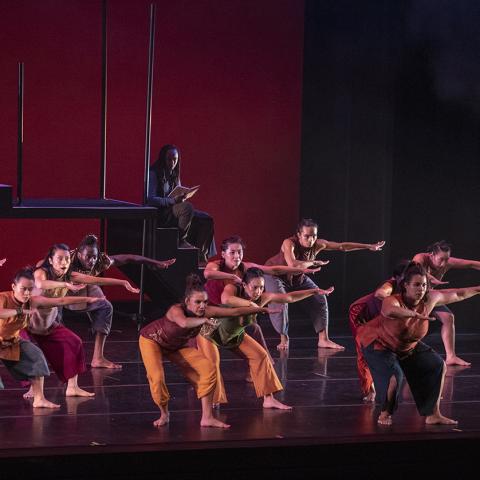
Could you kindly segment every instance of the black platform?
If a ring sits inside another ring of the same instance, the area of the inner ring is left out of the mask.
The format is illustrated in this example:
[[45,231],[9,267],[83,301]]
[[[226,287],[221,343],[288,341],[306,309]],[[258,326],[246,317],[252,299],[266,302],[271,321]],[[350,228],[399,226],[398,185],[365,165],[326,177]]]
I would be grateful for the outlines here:
[[[402,478],[415,472],[440,477],[465,472],[476,463],[476,448],[480,434],[480,359],[479,334],[458,334],[457,352],[474,365],[470,368],[449,368],[442,400],[442,412],[459,420],[459,426],[426,426],[418,415],[408,389],[403,389],[402,402],[392,427],[382,427],[375,424],[377,409],[362,403],[359,393],[352,339],[347,336],[333,336],[348,348],[343,352],[317,350],[308,322],[299,319],[295,322],[289,355],[281,355],[274,349],[277,339],[266,324],[269,345],[285,389],[277,398],[294,406],[293,412],[263,410],[250,384],[245,382],[245,362],[222,350],[222,366],[230,403],[219,410],[218,416],[232,425],[229,431],[199,428],[200,404],[191,388],[170,363],[166,363],[166,376],[171,395],[171,424],[159,430],[151,425],[159,413],[152,401],[137,347],[135,325],[117,319],[106,349],[109,358],[124,365],[121,371],[92,369],[80,377],[80,386],[96,391],[95,399],[64,398],[64,390],[54,375],[46,380],[46,394],[49,399],[62,404],[60,411],[33,410],[30,402],[22,399],[23,389],[13,381],[4,367],[0,367],[6,390],[0,392],[0,468],[1,478],[146,478],[155,475],[161,478],[300,478],[325,475],[329,478]],[[80,318],[71,327],[85,338],[88,359],[94,346],[87,330],[87,321]],[[427,342],[443,353],[438,333],[427,337]]]

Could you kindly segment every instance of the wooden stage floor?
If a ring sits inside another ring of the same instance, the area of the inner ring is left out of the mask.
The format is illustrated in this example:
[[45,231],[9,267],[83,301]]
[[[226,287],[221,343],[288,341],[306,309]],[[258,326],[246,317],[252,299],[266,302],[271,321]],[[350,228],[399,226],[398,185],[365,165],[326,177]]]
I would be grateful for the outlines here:
[[[137,346],[136,327],[126,319],[114,321],[114,330],[107,342],[107,357],[124,365],[121,371],[90,369],[80,377],[80,386],[97,393],[94,399],[64,398],[64,388],[53,373],[45,382],[47,398],[62,405],[58,411],[42,409],[32,410],[31,402],[22,399],[23,390],[1,365],[0,372],[6,388],[0,392],[0,463],[6,472],[15,472],[20,464],[25,475],[19,478],[48,478],[72,478],[129,478],[132,470],[141,479],[161,471],[162,478],[204,478],[199,468],[211,468],[209,477],[252,478],[303,478],[307,475],[324,472],[331,478],[344,478],[348,474],[360,478],[380,478],[388,469],[390,478],[410,469],[439,474],[468,468],[469,459],[474,462],[480,431],[480,333],[462,333],[457,336],[458,354],[473,364],[470,368],[448,367],[442,402],[443,413],[459,420],[459,426],[425,426],[415,409],[408,387],[402,390],[402,402],[391,427],[380,427],[375,422],[377,411],[373,406],[362,403],[356,374],[355,353],[351,336],[333,335],[334,339],[346,346],[345,352],[318,349],[307,321],[297,321],[289,352],[281,355],[275,348],[277,338],[266,324],[267,340],[276,362],[275,367],[286,389],[277,397],[295,408],[290,412],[263,410],[251,384],[245,382],[246,364],[226,350],[222,350],[222,365],[229,402],[218,411],[217,416],[233,426],[228,430],[199,428],[200,406],[192,388],[169,362],[164,368],[171,395],[171,423],[160,429],[151,426],[159,412],[152,401]],[[89,360],[93,344],[88,332],[86,316],[67,323],[84,338]],[[443,354],[443,348],[438,333],[432,333],[425,341]]]

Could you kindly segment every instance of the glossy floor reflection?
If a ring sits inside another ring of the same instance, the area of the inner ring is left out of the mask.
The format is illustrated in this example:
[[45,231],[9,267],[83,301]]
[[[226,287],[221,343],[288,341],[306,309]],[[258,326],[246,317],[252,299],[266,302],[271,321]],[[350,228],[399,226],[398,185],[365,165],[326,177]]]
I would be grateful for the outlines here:
[[[373,406],[362,403],[356,374],[355,355],[352,339],[347,336],[333,336],[336,341],[346,346],[344,351],[318,349],[307,325],[292,337],[289,352],[278,352],[275,348],[278,339],[267,329],[268,341],[277,372],[286,389],[277,397],[295,408],[291,412],[263,410],[251,384],[245,382],[246,366],[244,361],[223,350],[222,365],[229,402],[217,412],[218,417],[233,425],[229,431],[199,428],[200,406],[193,389],[170,363],[166,362],[165,371],[171,395],[171,424],[158,430],[151,425],[159,414],[152,401],[137,346],[135,325],[119,320],[106,348],[108,358],[124,365],[122,370],[89,369],[80,379],[80,386],[96,393],[95,399],[65,398],[64,388],[53,374],[45,382],[47,398],[61,404],[60,410],[32,409],[31,402],[22,398],[23,388],[11,378],[2,365],[0,373],[6,388],[0,391],[0,429],[2,436],[0,455],[6,456],[14,450],[39,448],[137,445],[139,449],[148,445],[161,449],[188,443],[205,447],[222,442],[272,441],[282,443],[309,439],[316,442],[333,443],[353,439],[358,442],[390,439],[456,436],[476,436],[480,431],[480,334],[459,334],[457,338],[458,354],[473,364],[471,368],[449,367],[443,393],[442,406],[443,413],[459,420],[459,426],[426,427],[416,412],[408,387],[402,390],[402,401],[393,427],[380,427],[375,423],[376,411]],[[68,324],[83,336],[89,359],[93,345],[84,322],[78,321]],[[443,354],[440,337],[434,333],[425,340]]]

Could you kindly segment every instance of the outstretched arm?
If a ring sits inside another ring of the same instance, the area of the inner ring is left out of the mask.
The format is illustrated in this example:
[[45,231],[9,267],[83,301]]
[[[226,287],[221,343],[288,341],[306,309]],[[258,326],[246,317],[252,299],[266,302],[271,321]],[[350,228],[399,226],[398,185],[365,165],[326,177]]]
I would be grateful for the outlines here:
[[162,269],[166,269],[177,260],[174,258],[163,261],[159,261],[151,258],[138,255],[128,254],[120,254],[116,255],[110,255],[109,257],[112,261],[112,266],[121,266],[127,264],[142,264],[153,267]]
[[133,293],[139,293],[139,289],[135,288],[126,280],[104,277],[98,277],[82,274],[78,272],[72,272],[71,276],[74,281],[79,282],[83,284],[89,284],[107,286],[122,286],[129,291]]
[[78,291],[86,286],[83,284],[77,284],[75,285],[70,282],[49,280],[47,279],[46,272],[42,269],[37,269],[34,273],[35,284],[36,288],[43,290],[50,290],[58,288],[67,288],[68,290],[73,292]]
[[317,242],[321,242],[325,244],[325,250],[333,250],[344,251],[365,250],[378,251],[382,250],[383,246],[385,245],[385,241],[380,241],[376,243],[371,244],[351,242],[336,242],[325,240],[317,240]]
[[183,328],[194,328],[204,324],[204,323],[208,323],[208,318],[202,317],[186,317],[182,309],[177,305],[173,305],[167,312],[166,317],[171,321]]
[[405,308],[401,306],[398,300],[393,296],[389,296],[383,300],[381,314],[387,317],[399,319],[417,318],[425,320],[435,320],[427,315],[422,315],[414,310]]
[[226,285],[221,295],[221,300],[222,304],[228,305],[231,307],[241,307],[258,306],[253,302],[247,299],[241,298],[236,295],[236,289],[235,285],[229,284],[231,285]]
[[252,306],[242,306],[230,308],[211,306],[207,306],[205,314],[209,317],[234,317],[252,314],[257,313],[268,313],[270,309],[266,308],[260,307],[258,305]]
[[[294,243],[289,239],[285,239],[282,244],[281,250],[284,255],[285,260],[288,266],[297,268],[306,269],[314,267],[321,266],[325,264],[325,262],[317,261],[308,261],[298,260],[295,255],[294,248]],[[321,245],[317,245],[319,253],[323,248]]]
[[298,274],[312,274],[317,272],[321,270],[321,266],[325,265],[329,263],[329,261],[317,261],[313,262],[302,262],[305,263],[310,263],[318,265],[314,268],[305,268],[301,266],[275,265],[268,266],[266,265],[260,265],[250,262],[244,262],[248,269],[249,268],[253,267],[261,269],[265,274],[273,275]]
[[204,275],[205,279],[210,280],[216,279],[221,280],[228,280],[238,284],[242,282],[241,278],[234,274],[229,273],[220,271],[218,264],[214,262],[208,262],[206,266],[204,271]]
[[334,287],[332,286],[325,290],[319,288],[296,291],[283,294],[281,293],[264,292],[262,295],[262,305],[265,305],[271,302],[278,303],[292,303],[297,302],[314,295],[328,295],[334,291]]
[[35,296],[31,298],[32,306],[35,307],[50,307],[68,305],[85,303],[88,304],[94,303],[103,299],[102,297],[71,296],[52,298],[41,296]]
[[429,302],[433,305],[444,305],[448,304],[462,301],[472,297],[480,293],[480,286],[474,286],[476,287],[471,287],[456,289],[452,289],[434,290],[429,293]]
[[480,261],[463,259],[458,258],[450,257],[447,264],[450,268],[461,269],[471,269],[480,270]]

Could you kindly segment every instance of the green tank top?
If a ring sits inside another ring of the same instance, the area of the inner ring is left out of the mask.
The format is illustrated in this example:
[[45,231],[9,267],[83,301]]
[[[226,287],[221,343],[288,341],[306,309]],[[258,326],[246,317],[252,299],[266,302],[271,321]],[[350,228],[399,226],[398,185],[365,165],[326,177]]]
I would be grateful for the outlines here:
[[218,327],[206,337],[218,346],[226,348],[235,348],[239,346],[243,340],[245,333],[245,327],[249,325],[255,321],[255,314],[241,317],[228,317],[217,319],[221,321]]

